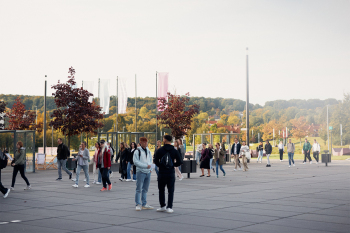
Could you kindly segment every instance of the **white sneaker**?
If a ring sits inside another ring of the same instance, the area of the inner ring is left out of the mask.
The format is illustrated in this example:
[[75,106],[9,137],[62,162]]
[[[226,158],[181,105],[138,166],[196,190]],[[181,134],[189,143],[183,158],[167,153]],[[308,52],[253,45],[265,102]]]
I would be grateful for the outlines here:
[[292,165],[295,166],[295,164]]
[[14,187],[11,187],[10,190],[14,190]]
[[310,164],[312,164],[312,161],[310,161]]
[[289,164],[289,169],[291,167]]
[[83,187],[85,188],[89,188],[91,186],[87,184]]
[[96,183],[95,179],[92,183],[95,184],[96,184]]
[[76,180],[76,178],[71,179],[74,183]]
[[110,179],[111,178],[113,177],[113,173],[112,171],[109,175]]
[[157,208],[157,212],[165,212],[167,210],[165,205],[164,207],[162,207],[158,209]]
[[317,164],[318,164],[318,162],[314,162]]
[[8,190],[4,196],[3,197],[3,198],[7,198],[7,197],[9,194],[11,190],[12,189],[8,189]]
[[173,213],[174,212],[173,209],[169,208],[167,208],[166,211],[168,213]]
[[145,210],[151,210],[155,208],[147,204],[144,206],[142,206],[142,209]]
[[128,182],[133,181],[131,179],[127,179],[124,181]]
[[123,181],[123,179],[121,178],[118,179],[121,181]]
[[184,180],[183,179],[183,177],[178,180],[180,181]]
[[131,180],[134,182],[136,182],[136,180]]
[[239,168],[239,170],[242,170],[242,168]]
[[234,171],[237,171],[237,169],[234,169]]
[[136,206],[136,211],[141,211],[141,206],[139,205]]
[[77,186],[79,185],[75,184],[73,185],[72,186],[72,187],[77,188],[79,187]]
[[86,178],[85,177],[84,182],[86,182]]
[[31,188],[30,184],[29,187],[28,185],[25,189],[24,187],[24,190],[30,190]]
[[282,160],[279,161],[282,162]]
[[305,164],[305,162],[302,163]]
[[101,182],[97,182],[94,184],[99,185],[101,184]]

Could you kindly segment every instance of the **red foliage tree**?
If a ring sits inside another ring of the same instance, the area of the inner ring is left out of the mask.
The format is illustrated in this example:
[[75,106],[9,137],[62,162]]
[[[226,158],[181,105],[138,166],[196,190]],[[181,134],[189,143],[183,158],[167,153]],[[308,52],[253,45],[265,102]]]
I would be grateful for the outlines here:
[[165,124],[166,128],[170,128],[173,136],[177,139],[181,138],[185,135],[187,135],[187,131],[191,129],[191,125],[192,119],[195,114],[199,113],[199,105],[196,104],[192,105],[187,105],[189,101],[189,92],[184,96],[174,95],[170,93],[167,93],[167,99],[163,98],[158,98],[159,102],[158,108],[163,111],[161,115],[157,116],[157,119],[160,120],[160,124]]
[[5,113],[6,107],[6,103],[4,101],[0,101],[0,131],[2,128],[3,130],[5,126],[5,122],[4,120],[6,115]]
[[9,125],[8,129],[11,130],[26,130],[35,128],[35,123],[34,125],[36,115],[34,111],[25,110],[25,106],[21,101],[20,97],[18,96],[15,101],[12,108],[6,115],[9,119]]
[[84,132],[88,133],[92,132],[93,134],[98,128],[103,127],[103,124],[98,121],[103,119],[103,115],[101,113],[100,115],[101,107],[95,104],[88,101],[89,97],[93,95],[82,88],[74,88],[75,84],[76,84],[74,76],[75,74],[75,70],[72,66],[69,70],[70,76],[69,75],[67,83],[60,83],[60,80],[57,85],[52,86],[52,89],[57,90],[53,94],[57,108],[51,116],[54,119],[50,121],[50,126],[54,126],[54,129],[58,129],[64,134],[68,136],[68,147],[70,147],[70,138],[71,136],[80,134]]

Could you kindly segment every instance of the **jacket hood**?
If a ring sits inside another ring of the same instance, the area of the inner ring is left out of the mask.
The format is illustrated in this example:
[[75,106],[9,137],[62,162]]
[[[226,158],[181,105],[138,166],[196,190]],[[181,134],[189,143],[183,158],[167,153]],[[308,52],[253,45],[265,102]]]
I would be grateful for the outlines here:
[[174,146],[169,144],[166,144],[163,146],[166,151],[169,151],[174,149]]

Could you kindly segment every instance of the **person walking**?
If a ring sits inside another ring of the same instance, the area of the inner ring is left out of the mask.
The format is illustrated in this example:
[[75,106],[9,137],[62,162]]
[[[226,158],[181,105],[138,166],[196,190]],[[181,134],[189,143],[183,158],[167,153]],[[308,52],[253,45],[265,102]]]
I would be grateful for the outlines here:
[[[182,139],[177,139],[177,140],[179,144],[180,154],[183,161],[185,157],[185,145],[184,147]],[[177,167],[179,168],[179,169],[181,173],[181,170],[182,166]]]
[[3,198],[7,198],[11,190],[12,189],[5,188],[2,183],[1,180],[1,170],[7,166],[7,163],[8,159],[6,158],[7,156],[5,153],[0,150],[0,155],[2,163],[5,163],[0,165],[2,165],[0,169],[0,190],[3,195],[4,195]]
[[310,152],[312,148],[311,144],[309,143],[307,139],[305,139],[305,142],[303,146],[304,159],[303,164],[307,163],[306,162],[306,159],[307,157],[310,163],[311,164],[312,164],[312,160],[310,156]]
[[269,158],[272,152],[272,147],[270,143],[269,144],[269,140],[267,140],[265,144],[265,151],[267,159],[267,163],[266,167],[271,167],[270,161]]
[[71,185],[75,188],[78,188],[80,172],[82,168],[85,174],[86,184],[86,185],[83,187],[88,188],[90,187],[89,182],[89,163],[88,161],[90,156],[89,151],[86,147],[86,142],[82,142],[84,143],[81,143],[81,148],[78,154],[78,158],[72,160],[77,160],[76,182],[74,185]]
[[[155,165],[159,167],[158,185],[159,193],[159,198],[160,208],[156,211],[161,212],[173,213],[173,203],[176,177],[175,176],[175,171],[174,167],[180,166],[183,162],[179,152],[171,144],[172,136],[168,135],[164,135],[163,140],[164,146],[160,148],[156,151],[155,160],[154,158]],[[167,206],[165,200],[165,186],[167,186],[168,192],[168,201]]]
[[[155,148],[154,154],[153,155],[153,159],[155,159],[155,155],[157,150],[161,148],[161,141],[159,140],[158,139],[157,144]],[[158,167],[159,166],[155,165],[155,171],[157,175],[158,178],[159,169],[158,171]]]
[[313,153],[313,157],[315,158],[316,162],[317,165],[319,161],[320,145],[316,140],[317,139],[314,139],[314,143],[312,147]]
[[226,174],[223,168],[223,164],[225,163],[225,156],[226,152],[224,143],[221,144],[221,148],[219,143],[216,143],[216,149],[214,151],[214,159],[216,163],[216,174],[218,179],[219,177],[219,167],[220,165],[220,169],[223,173],[223,176],[227,175]]
[[14,161],[13,159],[11,165],[13,168],[13,172],[11,190],[14,190],[14,186],[15,184],[16,178],[18,171],[20,172],[21,176],[25,182],[26,182],[27,186],[24,190],[30,190],[31,188],[31,186],[26,176],[25,175],[25,164],[26,160],[25,149],[23,146],[23,143],[20,141],[18,141],[16,145],[16,149],[17,148],[14,155]]
[[210,177],[210,153],[209,149],[206,148],[206,143],[203,143],[202,146],[203,150],[202,148],[201,157],[201,161],[200,168],[202,172],[202,176],[201,174],[200,177],[204,177],[204,169],[207,169],[208,173],[207,177]]
[[115,161],[117,164],[118,159],[120,160],[119,167],[119,172],[121,175],[122,176],[118,179],[121,181],[126,181],[127,179],[127,165],[128,151],[126,147],[126,143],[122,142],[120,144],[120,149]]
[[263,153],[263,148],[264,150],[263,146],[263,142],[260,142],[260,143],[257,148],[258,155],[257,162],[258,164],[259,160],[259,158],[261,162],[259,163],[262,163]]
[[241,145],[238,140],[239,139],[235,138],[234,141],[235,142],[231,149],[231,157],[233,157],[235,162],[235,166],[234,171],[237,171],[237,167],[238,165],[240,170],[241,170],[241,166],[240,164],[239,157],[241,146]]
[[[102,180],[103,188],[99,191],[105,191],[110,190],[112,189],[112,185],[109,178],[109,171],[111,167],[111,157],[110,152],[107,145],[105,145],[105,141],[103,140],[100,141],[101,146],[99,152],[98,151],[98,156],[97,169],[98,167],[102,176]],[[108,190],[107,187],[107,183],[108,185]]]
[[132,181],[135,182],[136,180],[136,166],[134,165],[133,158],[134,153],[137,147],[136,143],[134,142],[133,141],[130,145],[130,148],[128,153],[127,166],[127,179],[130,179],[131,182],[131,175],[130,173],[132,169]]
[[291,161],[293,164],[293,166],[295,166],[293,156],[294,158],[295,147],[294,143],[291,142],[291,139],[289,139],[289,143],[287,145],[287,151],[288,155],[289,167],[291,167]]
[[282,141],[281,140],[278,146],[280,156],[280,160],[282,163],[283,160],[284,146]]
[[213,170],[214,174],[215,172],[215,170],[213,166],[213,156],[215,152],[215,149],[214,149],[212,144],[209,144],[208,147],[210,151],[210,169]]
[[248,170],[249,169],[247,165],[247,162],[246,153],[250,153],[249,147],[243,140],[242,145],[240,151],[240,153],[242,157],[243,169],[244,172]]
[[196,161],[197,165],[199,165],[201,160],[201,153],[203,148],[202,144],[200,144],[197,146],[196,157]]
[[58,141],[57,154],[57,158],[58,176],[57,181],[61,181],[62,179],[62,171],[60,170],[64,170],[69,176],[69,179],[72,179],[72,172],[69,171],[66,167],[67,158],[70,156],[70,152],[67,146],[63,144],[63,142],[61,138],[58,138],[57,143]]
[[96,142],[95,145],[95,152],[93,158],[93,173],[94,179],[93,184],[97,184],[97,185],[101,184],[102,180],[102,176],[100,171],[97,167],[98,161],[98,154],[101,147],[100,143],[98,142]]
[[[115,153],[114,148],[113,148],[111,143],[107,143],[108,149],[110,151],[111,157],[111,163],[113,162],[114,154]],[[110,168],[108,172],[109,178],[112,178],[113,176],[113,170],[112,172]]]
[[141,209],[145,210],[154,209],[153,207],[147,204],[147,194],[149,187],[151,178],[151,174],[153,161],[151,153],[147,145],[148,140],[144,137],[140,137],[140,142],[141,146],[136,149],[133,157],[133,161],[136,167],[136,188],[135,197],[136,207],[136,211],[141,211]]
[[[175,166],[175,172],[177,176],[178,178],[179,176],[179,181],[183,180],[183,176],[178,166]],[[182,159],[181,150],[179,147],[179,143],[177,139],[174,143],[174,149],[178,151]]]

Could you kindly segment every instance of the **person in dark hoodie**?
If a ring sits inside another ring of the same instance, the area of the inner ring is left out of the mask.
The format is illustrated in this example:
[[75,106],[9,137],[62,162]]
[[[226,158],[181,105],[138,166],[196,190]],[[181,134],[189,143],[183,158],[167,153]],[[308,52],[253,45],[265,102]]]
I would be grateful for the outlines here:
[[119,158],[120,159],[119,172],[121,173],[121,177],[118,179],[121,181],[126,181],[127,179],[127,166],[128,152],[129,152],[127,148],[126,147],[124,142],[121,142],[120,145],[120,149],[118,154],[116,158],[116,164]]
[[[157,209],[158,212],[162,212],[173,213],[173,203],[175,184],[175,171],[174,167],[180,166],[183,162],[182,158],[177,150],[171,144],[172,136],[168,135],[164,135],[163,140],[164,146],[157,150],[154,161],[155,165],[159,167],[158,180],[159,197],[160,207],[162,208]],[[166,207],[165,198],[165,186],[167,186],[168,192],[168,204]]]
[[60,181],[62,180],[62,171],[60,170],[64,170],[69,176],[69,179],[72,179],[72,172],[69,171],[66,167],[67,158],[70,156],[70,152],[67,146],[64,144],[63,143],[61,138],[58,138],[57,143],[58,141],[57,154],[57,158],[58,174],[58,178],[55,180]]

